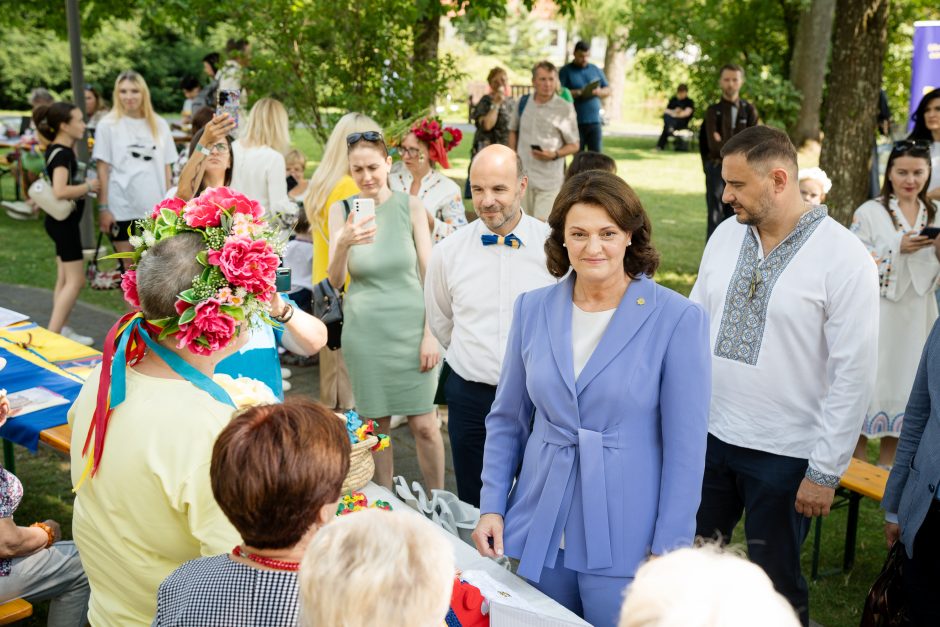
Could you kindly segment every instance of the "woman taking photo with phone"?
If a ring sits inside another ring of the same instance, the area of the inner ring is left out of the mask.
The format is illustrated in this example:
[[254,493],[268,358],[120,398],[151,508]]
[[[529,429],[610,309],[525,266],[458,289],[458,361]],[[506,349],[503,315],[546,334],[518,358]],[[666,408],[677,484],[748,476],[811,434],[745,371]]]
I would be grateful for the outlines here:
[[[440,358],[437,340],[432,335],[426,321],[422,287],[431,249],[427,212],[418,199],[389,189],[388,180],[391,160],[381,132],[355,132],[346,137],[349,172],[361,193],[347,202],[351,208],[357,199],[371,201],[375,213],[363,217],[351,210],[347,218],[343,201],[334,203],[330,209],[330,261],[328,271],[330,283],[337,291],[344,285],[348,271],[351,281],[344,303],[343,347],[359,415],[379,420],[379,432],[388,433],[392,415],[404,415],[415,438],[419,464],[427,489],[442,489],[444,482],[444,449],[434,403],[437,380],[435,368]],[[393,474],[391,447],[375,454],[376,483],[391,489]]]
[[856,210],[851,228],[867,247],[879,269],[880,295],[879,351],[877,383],[855,454],[858,459],[867,459],[866,446],[868,438],[880,438],[879,466],[890,468],[893,464],[908,399],[925,342],[938,315],[938,308],[934,294],[936,281],[940,275],[940,239],[935,231],[922,234],[925,229],[938,226],[936,204],[927,198],[927,187],[931,174],[930,143],[917,140],[896,141],[889,158],[880,197],[866,202]]
[[81,201],[89,192],[97,192],[100,188],[100,181],[96,179],[80,182],[78,178],[78,163],[74,150],[75,143],[83,140],[86,127],[81,110],[72,103],[60,102],[50,105],[40,105],[33,113],[33,119],[39,133],[50,143],[45,152],[46,168],[56,199],[77,201],[74,209],[65,220],[59,221],[45,214],[45,230],[55,244],[57,275],[54,293],[52,314],[48,326],[49,330],[85,345],[93,345],[93,338],[75,333],[66,323],[84,284],[83,257],[80,226],[84,205]]
[[130,252],[132,248],[128,242],[129,232],[135,220],[145,217],[164,196],[171,185],[172,178],[171,165],[178,158],[169,125],[154,112],[148,87],[142,76],[130,69],[121,73],[115,82],[112,111],[100,121],[96,131],[93,159],[97,162],[97,171],[101,186],[99,197],[99,229],[110,236],[116,250],[120,252]]
[[[315,286],[328,276],[330,237],[329,209],[333,204],[357,194],[359,190],[349,173],[346,139],[350,134],[369,131],[380,132],[380,128],[376,122],[364,114],[351,112],[339,119],[327,142],[319,165],[312,175],[304,201],[304,208],[311,230],[314,250],[312,282]],[[338,411],[343,411],[356,407],[347,367],[341,349],[321,351],[319,369],[321,403]]]

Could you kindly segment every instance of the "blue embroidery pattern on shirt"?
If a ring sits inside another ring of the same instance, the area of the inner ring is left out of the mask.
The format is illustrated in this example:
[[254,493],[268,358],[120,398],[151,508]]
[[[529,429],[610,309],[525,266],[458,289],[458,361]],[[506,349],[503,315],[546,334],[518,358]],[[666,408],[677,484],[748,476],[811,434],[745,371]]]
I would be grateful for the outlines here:
[[792,232],[761,262],[759,256],[760,243],[750,227],[743,240],[738,260],[729,285],[718,335],[714,351],[714,355],[756,366],[763,337],[769,300],[775,283],[789,263],[816,228],[827,215],[826,206],[818,205],[803,215]]

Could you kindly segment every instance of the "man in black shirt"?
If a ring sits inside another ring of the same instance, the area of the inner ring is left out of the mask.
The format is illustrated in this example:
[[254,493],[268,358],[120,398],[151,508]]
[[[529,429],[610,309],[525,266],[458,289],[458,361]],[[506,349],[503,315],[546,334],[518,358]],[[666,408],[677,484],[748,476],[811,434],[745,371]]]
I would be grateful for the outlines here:
[[707,227],[707,239],[722,220],[735,214],[730,205],[723,203],[724,181],[721,176],[722,164],[720,153],[723,146],[734,135],[747,128],[757,125],[759,116],[753,105],[739,97],[739,93],[744,81],[744,69],[737,65],[729,64],[722,67],[719,81],[722,97],[720,101],[708,107],[700,136],[700,147],[706,179],[706,199],[708,208]]
[[687,129],[694,110],[694,101],[688,97],[688,86],[683,83],[678,86],[676,93],[669,101],[663,116],[664,124],[664,128],[657,144],[657,150],[664,150],[669,139],[676,130]]

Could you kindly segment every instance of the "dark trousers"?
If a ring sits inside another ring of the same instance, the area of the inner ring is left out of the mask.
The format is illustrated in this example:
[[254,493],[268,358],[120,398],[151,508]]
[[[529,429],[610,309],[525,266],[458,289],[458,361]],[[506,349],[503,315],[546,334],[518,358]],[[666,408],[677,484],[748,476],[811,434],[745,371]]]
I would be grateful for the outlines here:
[[707,240],[723,220],[734,215],[734,211],[729,204],[723,203],[722,198],[725,184],[721,174],[721,161],[705,161],[704,168],[706,183],[706,198],[708,214],[707,219]]
[[485,421],[495,397],[496,387],[489,385],[465,380],[452,370],[445,383],[445,390],[448,409],[448,429],[456,478],[458,498],[479,508],[482,483],[483,456],[486,436]]
[[745,532],[750,559],[767,573],[777,591],[785,597],[798,612],[803,625],[808,625],[808,587],[800,567],[800,550],[812,520],[796,512],[794,506],[797,492],[808,465],[808,460],[778,455],[731,445],[709,434],[701,503],[698,513],[696,534],[708,539],[720,537],[723,543],[729,542],[736,525],[745,514]]
[[602,152],[602,124],[596,123],[580,124],[579,122],[578,126],[580,142],[580,150],[586,151]]
[[662,133],[657,143],[657,147],[661,149],[665,148],[669,138],[673,135],[676,130],[684,129],[688,127],[690,118],[676,118],[668,114],[663,114],[664,126]]
[[935,596],[940,588],[940,503],[935,498],[925,519],[915,537],[913,549],[913,559],[904,554],[903,581],[906,595],[907,611],[910,624],[915,627],[934,627],[940,624],[940,606]]

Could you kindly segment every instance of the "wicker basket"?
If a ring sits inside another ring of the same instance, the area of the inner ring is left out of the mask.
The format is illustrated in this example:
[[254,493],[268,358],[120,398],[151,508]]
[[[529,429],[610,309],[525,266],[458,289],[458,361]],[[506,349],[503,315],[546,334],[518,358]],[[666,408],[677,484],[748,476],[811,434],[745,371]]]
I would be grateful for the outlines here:
[[375,467],[371,449],[378,443],[378,437],[371,436],[351,446],[350,465],[348,473],[343,483],[341,490],[343,494],[358,490],[367,485],[374,475]]

